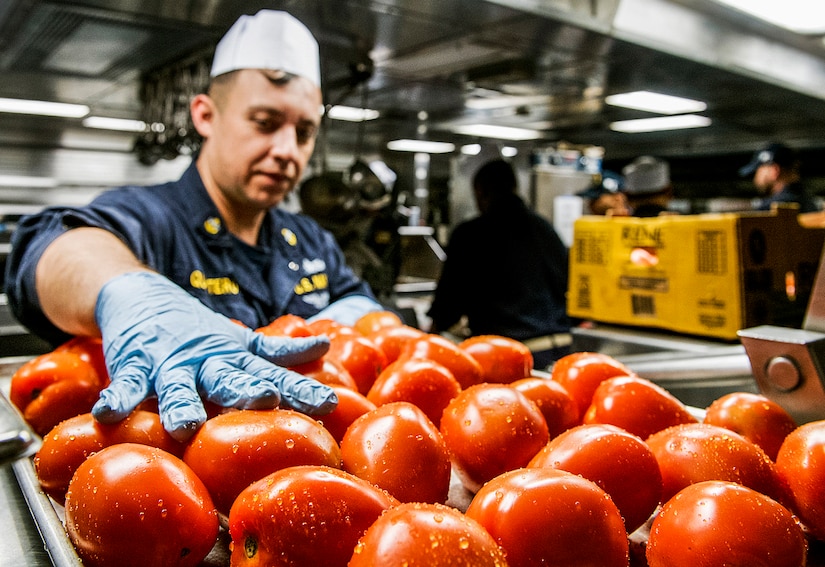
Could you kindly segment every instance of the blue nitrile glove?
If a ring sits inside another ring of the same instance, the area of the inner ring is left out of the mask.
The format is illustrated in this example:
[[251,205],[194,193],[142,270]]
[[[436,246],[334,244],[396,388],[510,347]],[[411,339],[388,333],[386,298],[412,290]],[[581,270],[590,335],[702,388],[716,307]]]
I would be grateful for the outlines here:
[[333,320],[344,325],[352,326],[361,317],[369,312],[384,310],[386,308],[372,298],[362,295],[350,295],[336,301],[323,309],[317,314],[306,319],[310,322],[317,320],[326,319]]
[[337,403],[337,395],[327,386],[276,365],[290,366],[317,359],[329,349],[329,339],[325,337],[290,338],[268,337],[242,326],[215,312],[163,276],[150,272],[133,272],[118,276],[105,284],[97,299],[95,317],[102,334],[105,357],[112,382],[103,392],[91,411],[99,421],[109,423],[121,420],[146,398],[157,394],[162,424],[171,435],[181,441],[188,439],[207,418],[200,396],[221,406],[248,409],[272,408],[280,403],[304,413],[320,415],[332,411]]

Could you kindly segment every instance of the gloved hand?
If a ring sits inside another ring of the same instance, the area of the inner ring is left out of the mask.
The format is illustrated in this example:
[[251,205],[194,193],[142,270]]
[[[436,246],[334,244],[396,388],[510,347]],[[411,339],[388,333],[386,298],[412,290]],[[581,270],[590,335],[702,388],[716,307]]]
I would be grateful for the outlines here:
[[383,310],[386,308],[376,301],[369,297],[361,295],[350,295],[336,301],[323,309],[317,314],[306,319],[310,322],[322,319],[328,319],[333,320],[344,325],[352,326],[359,318],[369,312]]
[[321,415],[333,411],[338,398],[330,387],[279,366],[290,366],[317,359],[329,349],[329,339],[323,336],[302,338],[265,337],[213,311],[163,276],[150,272],[133,272],[118,276],[105,284],[97,299],[95,317],[102,334],[105,357],[112,382],[103,392],[91,412],[100,422],[109,423],[123,419],[144,399],[154,394],[158,397],[161,420],[166,430],[179,441],[187,440],[207,418],[201,397],[221,406],[248,409],[272,408],[280,403],[303,413]]

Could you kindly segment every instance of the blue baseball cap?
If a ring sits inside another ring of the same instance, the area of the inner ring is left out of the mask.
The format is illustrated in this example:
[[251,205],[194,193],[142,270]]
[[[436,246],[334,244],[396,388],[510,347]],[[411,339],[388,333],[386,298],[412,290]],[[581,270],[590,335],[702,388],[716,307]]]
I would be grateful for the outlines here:
[[576,194],[585,199],[593,200],[605,194],[609,194],[623,191],[625,182],[623,176],[617,173],[607,170],[601,174],[601,180],[597,183],[595,183],[586,189]]
[[788,147],[780,143],[772,143],[755,152],[750,162],[738,170],[741,177],[752,176],[761,165],[772,164],[776,164],[782,167],[791,167],[797,162],[797,156],[795,151]]

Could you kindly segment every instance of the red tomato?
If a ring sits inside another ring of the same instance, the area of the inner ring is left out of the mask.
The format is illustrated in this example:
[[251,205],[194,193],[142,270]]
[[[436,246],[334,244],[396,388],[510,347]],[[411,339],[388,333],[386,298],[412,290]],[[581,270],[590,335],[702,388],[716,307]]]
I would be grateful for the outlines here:
[[448,369],[463,388],[467,388],[483,381],[483,368],[470,354],[459,348],[457,344],[439,335],[431,334],[426,334],[423,338],[407,343],[398,358],[422,358],[432,360],[441,364]]
[[604,380],[596,389],[590,405],[583,418],[584,423],[599,423],[616,425],[644,439],[657,432],[672,426],[687,423],[694,423],[698,421],[688,410],[684,404],[664,389],[651,381],[633,376],[622,376]]
[[393,362],[382,371],[368,392],[367,398],[377,405],[400,401],[410,402],[422,410],[438,428],[445,407],[461,391],[461,387],[450,371],[437,362],[425,359],[410,358]]
[[623,516],[627,532],[631,533],[645,523],[660,503],[662,488],[662,478],[655,456],[642,439],[615,426],[595,424],[578,426],[563,433],[549,442],[529,463],[529,467],[545,467],[563,470],[579,475],[594,482],[609,494]]
[[183,454],[184,445],[173,439],[164,429],[157,414],[145,411],[137,410],[121,421],[111,424],[101,424],[89,413],[70,418],[60,423],[44,436],[42,444],[33,460],[37,477],[43,491],[57,502],[62,504],[71,479],[78,467],[92,454],[108,446],[120,443],[137,443],[157,447],[179,457]]
[[343,386],[331,385],[338,398],[338,404],[332,412],[322,416],[315,417],[334,438],[340,444],[349,426],[360,416],[376,408],[375,404],[355,390]]
[[309,329],[312,335],[327,335],[330,339],[337,335],[353,335],[358,336],[359,334],[353,327],[330,319],[318,319],[307,323]]
[[[203,405],[208,419],[224,413],[235,411],[237,411],[236,408],[221,406],[208,400],[202,400]],[[159,412],[158,401],[157,397],[151,397],[143,400],[135,409],[147,411],[158,414]]]
[[396,360],[407,343],[425,337],[427,333],[411,326],[404,325],[398,326],[383,327],[368,335],[368,338],[385,353],[388,363],[392,363]]
[[343,471],[327,467],[313,466],[298,466],[280,470],[252,484],[243,491],[232,506],[229,516],[229,531],[232,541],[231,566],[236,567],[307,566],[346,567],[359,539],[385,510],[399,503],[393,497],[368,482]]
[[538,565],[562,565],[566,567],[627,567],[629,560],[629,545],[625,527],[618,509],[607,494],[593,482],[568,472],[549,468],[530,468],[510,471],[491,480],[478,491],[466,512],[467,516],[479,522],[504,550],[510,567],[532,567]]
[[724,565],[775,567],[804,567],[806,563],[806,541],[802,531],[790,512],[780,504],[759,492],[732,482],[706,481],[686,487],[666,503],[653,521],[646,550],[646,556],[649,567],[718,567]]
[[184,460],[195,472],[208,488],[218,510],[222,513],[227,513],[238,494],[251,483],[277,470],[296,465],[323,465],[340,468],[340,450],[334,438],[322,425],[312,418],[292,410],[276,409],[272,410],[242,410],[219,415],[207,421],[195,434],[189,442],[184,454]]
[[90,411],[105,384],[92,364],[75,352],[64,350],[47,353],[36,357],[23,364],[12,376],[10,388],[10,399],[20,410],[24,418],[36,433],[43,436],[61,421]]
[[531,377],[515,381],[510,385],[536,404],[544,416],[551,439],[570,428],[580,424],[578,411],[578,407],[570,394],[557,382],[545,378]]
[[780,502],[787,502],[787,496],[774,464],[761,448],[738,434],[724,428],[707,424],[694,423],[674,426],[654,434],[646,440],[659,463],[663,485],[662,501],[665,502],[688,485],[707,480],[719,480],[736,482],[760,492]]
[[109,381],[108,369],[106,365],[102,344],[102,339],[98,337],[76,336],[54,349],[59,352],[63,351],[76,353],[84,360],[90,363],[95,369],[103,386],[107,385]]
[[632,375],[631,371],[617,360],[608,355],[591,352],[577,352],[565,356],[555,362],[551,371],[551,377],[565,388],[578,404],[580,420],[583,417],[592,400],[593,394],[600,383],[609,378]]
[[490,534],[477,522],[453,508],[439,504],[405,503],[385,511],[366,532],[357,545],[347,567],[508,567],[505,555]]
[[825,485],[825,421],[814,421],[800,426],[786,437],[777,455],[776,466],[779,474],[789,488],[791,499],[789,505],[815,537],[825,541],[825,501],[822,490]]
[[387,310],[381,310],[366,313],[357,320],[353,325],[354,329],[363,335],[368,336],[374,332],[382,328],[400,326],[404,324],[401,318],[394,312]]
[[458,346],[478,361],[483,369],[482,381],[489,383],[510,383],[517,380],[530,377],[533,370],[533,357],[529,348],[522,343],[513,339],[497,335],[479,335],[463,340]]
[[335,361],[347,369],[357,385],[359,392],[366,395],[379,374],[387,365],[387,360],[382,350],[377,347],[370,339],[360,335],[341,335],[332,336],[329,350],[323,357]]
[[256,331],[267,336],[302,337],[312,336],[313,334],[308,324],[305,319],[299,316],[291,314],[285,314],[278,317],[268,324],[262,327],[256,329]]
[[420,409],[408,402],[393,402],[381,406],[363,415],[354,421],[347,431],[341,443],[341,454],[345,470],[384,489],[401,502],[413,502],[443,503],[447,500],[451,478],[451,464],[447,448],[438,430]]
[[463,391],[449,403],[442,416],[440,430],[449,450],[454,469],[464,487],[473,492],[486,482],[507,471],[523,467],[539,452],[549,439],[547,426],[538,407],[525,396],[510,386],[493,384],[478,384]]
[[794,418],[783,408],[763,395],[745,392],[735,392],[723,396],[713,401],[707,409],[703,422],[727,428],[749,439],[761,447],[771,459],[775,460],[780,447],[786,436],[797,427]]
[[65,525],[70,539],[86,567],[143,567],[147,565],[195,566],[201,562],[214,546],[219,532],[218,516],[206,488],[194,473],[178,458],[160,449],[138,444],[122,443],[105,448],[91,456],[79,466],[71,482],[66,496]]
[[329,358],[323,357],[312,361],[291,367],[289,368],[298,373],[316,380],[327,385],[339,385],[353,390],[357,390],[358,386],[350,373],[341,363]]

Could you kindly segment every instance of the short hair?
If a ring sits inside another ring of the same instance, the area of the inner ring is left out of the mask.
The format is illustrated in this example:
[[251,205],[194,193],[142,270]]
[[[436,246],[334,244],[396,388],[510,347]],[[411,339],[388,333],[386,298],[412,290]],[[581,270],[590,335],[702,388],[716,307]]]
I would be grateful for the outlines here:
[[[207,93],[221,106],[225,100],[226,94],[234,83],[237,77],[243,69],[239,69],[224,73],[215,77],[212,77],[207,88]],[[282,86],[299,76],[281,71],[274,71],[262,69],[257,69],[274,85]]]
[[475,174],[473,180],[473,187],[486,194],[491,195],[513,193],[517,190],[517,182],[515,172],[511,164],[503,159],[497,159],[488,162],[479,168]]

